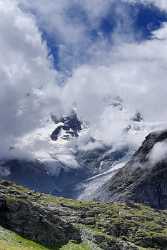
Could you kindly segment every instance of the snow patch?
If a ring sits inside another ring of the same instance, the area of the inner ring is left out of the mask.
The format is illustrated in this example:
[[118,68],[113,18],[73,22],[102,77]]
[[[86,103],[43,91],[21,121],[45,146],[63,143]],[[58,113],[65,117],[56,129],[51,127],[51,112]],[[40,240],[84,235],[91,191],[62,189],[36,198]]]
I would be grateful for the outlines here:
[[110,169],[105,172],[101,174],[99,174],[88,179],[79,187],[77,188],[82,190],[80,194],[77,198],[79,200],[92,200],[94,197],[98,189],[102,186],[112,177],[116,174],[116,172],[124,166],[125,166],[126,162],[120,162],[111,167]]

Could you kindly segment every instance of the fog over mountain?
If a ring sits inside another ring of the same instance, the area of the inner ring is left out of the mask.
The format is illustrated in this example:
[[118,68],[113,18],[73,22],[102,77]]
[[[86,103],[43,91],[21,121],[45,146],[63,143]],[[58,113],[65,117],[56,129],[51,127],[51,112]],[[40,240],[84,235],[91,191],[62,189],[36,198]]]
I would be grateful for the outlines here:
[[[93,177],[100,174],[104,183],[103,173],[106,177],[106,171],[113,175],[111,166],[117,169],[116,165],[125,163],[142,142],[147,134],[152,131],[166,128],[167,104],[166,66],[167,60],[167,4],[165,0],[96,0],[86,1],[74,0],[70,1],[66,0],[57,1],[47,0],[0,0],[0,50],[0,147],[1,171],[3,176],[10,176],[11,166],[4,168],[4,160],[14,160],[39,161],[44,167],[49,176],[57,175],[56,182],[59,177],[60,169],[69,169],[73,171],[82,169],[81,173],[77,173],[78,184],[83,170],[86,183]],[[70,120],[71,115],[74,111],[81,127],[76,130]],[[152,159],[156,161],[155,156],[160,157],[165,151],[164,144],[158,146]],[[79,190],[88,185],[83,183],[75,188]],[[56,140],[51,136],[55,130]],[[69,175],[65,176],[64,183]],[[96,159],[96,164],[91,163]]]

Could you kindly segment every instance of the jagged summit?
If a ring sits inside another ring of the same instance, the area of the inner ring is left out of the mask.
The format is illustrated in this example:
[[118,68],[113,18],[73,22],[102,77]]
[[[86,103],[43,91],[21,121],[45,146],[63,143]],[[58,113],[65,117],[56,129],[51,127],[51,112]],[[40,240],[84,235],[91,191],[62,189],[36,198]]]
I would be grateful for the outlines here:
[[130,201],[144,203],[156,208],[167,209],[167,156],[165,153],[166,151],[162,152],[163,157],[153,161],[151,158],[151,154],[155,157],[157,147],[162,143],[163,147],[159,149],[166,150],[167,146],[166,142],[167,136],[167,130],[160,131],[154,132],[148,135],[142,145],[137,151],[129,162],[113,177],[100,189],[98,193],[96,198],[99,200],[108,201]]
[[51,137],[52,140],[55,141],[60,137],[61,137],[64,139],[68,139],[71,137],[78,137],[79,133],[82,129],[82,123],[79,119],[76,112],[73,110],[70,114],[70,115],[63,117],[59,119],[58,119],[53,115],[52,114],[52,119],[55,123],[57,125],[56,129],[52,132]]
[[132,121],[139,122],[143,121],[143,117],[141,113],[139,112],[138,112],[133,116]]

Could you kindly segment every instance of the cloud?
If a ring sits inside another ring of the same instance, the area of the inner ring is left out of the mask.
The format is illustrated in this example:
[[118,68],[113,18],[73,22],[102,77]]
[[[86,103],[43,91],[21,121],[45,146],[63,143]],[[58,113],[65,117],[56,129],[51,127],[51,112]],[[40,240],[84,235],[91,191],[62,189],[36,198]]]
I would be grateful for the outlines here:
[[59,103],[58,96],[59,89],[55,86],[54,87],[57,73],[52,67],[51,60],[48,56],[48,52],[45,43],[42,42],[41,35],[32,16],[23,12],[18,6],[16,1],[0,0],[0,16],[1,14],[0,31],[1,35],[0,40],[0,47],[1,51],[0,56],[0,76],[1,80],[0,87],[0,150],[1,157],[7,153],[10,147],[13,147],[17,139],[39,126],[43,119],[49,115],[48,110],[55,109],[55,105]]
[[153,4],[159,8],[163,10],[167,10],[167,4],[166,0],[124,0],[125,2],[129,1],[127,2],[136,3],[140,3],[148,5],[149,4]]
[[[139,43],[127,43],[116,46],[116,45],[106,53],[106,51],[99,52],[99,57],[96,57],[96,62],[92,65],[85,65],[77,68],[74,72],[72,76],[67,82],[64,88],[63,97],[64,102],[68,110],[74,104],[75,104],[81,117],[90,123],[94,132],[98,130],[98,135],[101,134],[102,138],[111,142],[115,136],[117,138],[123,138],[122,133],[128,126],[131,122],[131,118],[137,110],[142,113],[146,122],[151,124],[155,122],[163,123],[167,114],[166,109],[167,102],[166,97],[167,90],[166,85],[166,69],[167,57],[164,52],[167,48],[167,25],[164,25],[160,30],[153,32],[153,39]],[[112,100],[118,96],[123,100],[124,109],[122,110],[117,109],[111,105],[106,105],[105,99],[107,96]],[[152,129],[148,127],[145,131],[141,133],[142,137]]]
[[88,61],[95,60],[96,55],[98,54],[99,48],[103,49],[106,47],[111,47],[112,43],[122,42],[124,40],[132,40],[134,35],[132,28],[132,20],[130,19],[127,6],[121,1],[109,0],[97,0],[87,1],[89,0],[82,1],[74,0],[70,1],[66,0],[58,1],[47,0],[47,5],[45,0],[38,0],[34,1],[30,0],[18,0],[22,9],[27,12],[33,14],[40,29],[41,30],[50,50],[58,59],[56,65],[63,73],[70,71],[70,74],[77,66],[88,63]]
[[[6,153],[21,138],[28,134],[41,125],[51,112],[60,113],[58,112],[68,113],[76,105],[80,118],[89,122],[91,135],[104,143],[112,143],[120,145],[122,143],[139,144],[146,134],[152,129],[152,125],[157,121],[161,123],[165,122],[167,101],[166,100],[166,70],[167,56],[165,52],[167,48],[167,28],[165,24],[158,30],[152,32],[152,38],[148,40],[136,41],[135,32],[131,24],[132,20],[127,10],[122,3],[135,1],[120,1],[114,13],[120,21],[111,35],[112,39],[107,39],[99,30],[99,24],[108,12],[114,0],[70,1],[65,0],[59,1],[47,1],[17,0],[13,1],[5,0],[0,0],[0,13],[1,17],[0,30],[1,34],[0,41],[0,74],[1,80],[0,89],[0,115],[1,119],[0,128],[0,143],[1,155]],[[48,55],[50,50],[43,38],[44,31],[53,37],[53,46],[59,46],[59,62],[67,72],[69,66],[71,71],[61,87],[56,86],[62,72],[57,72],[53,66],[53,57]],[[146,125],[132,124],[132,118],[137,111],[143,114]],[[97,39],[93,39],[90,35],[92,30],[99,31]],[[161,5],[154,1],[158,7],[165,8],[162,1]],[[147,4],[154,2],[150,0],[141,2]],[[123,107],[114,104],[119,101]],[[119,27],[124,21],[124,26]],[[133,129],[129,129],[130,124]]]
[[161,161],[165,160],[167,155],[167,141],[163,141],[163,142],[156,143],[151,151],[149,155],[149,160],[150,160],[152,164],[156,164],[160,162]]

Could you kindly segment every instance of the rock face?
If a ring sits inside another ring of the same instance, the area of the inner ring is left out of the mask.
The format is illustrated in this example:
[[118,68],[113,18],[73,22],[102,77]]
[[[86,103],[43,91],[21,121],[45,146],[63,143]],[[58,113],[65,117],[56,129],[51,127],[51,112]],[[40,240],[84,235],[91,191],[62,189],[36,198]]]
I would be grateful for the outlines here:
[[63,133],[64,131],[63,139],[67,139],[71,137],[78,137],[78,133],[80,132],[82,128],[82,124],[80,120],[79,120],[75,111],[72,111],[70,115],[65,117],[63,117],[58,120],[57,119],[55,116],[52,116],[53,121],[57,124],[58,124],[57,128],[55,129],[51,135],[51,139],[54,141],[56,141],[59,137],[62,131]]
[[22,235],[30,239],[38,242],[44,245],[49,246],[65,245],[70,240],[80,240],[80,236],[76,229],[71,225],[61,220],[58,216],[54,215],[50,212],[44,210],[44,209],[25,201],[18,201],[8,200],[1,198],[1,206],[0,217],[2,218],[1,225]]
[[[167,156],[163,155],[162,159],[158,159],[157,161],[150,161],[150,154],[153,153],[153,148],[159,143],[164,143],[167,138],[167,131],[158,131],[160,132],[155,132],[148,135],[142,145],[129,162],[112,178],[103,186],[96,197],[97,200],[110,201],[118,201],[122,202],[126,201],[130,201],[147,204],[155,208],[162,209],[167,209]],[[164,147],[167,147],[167,145],[164,144]]]
[[76,154],[76,158],[77,160],[84,169],[86,165],[89,168],[92,175],[97,174],[103,173],[109,169],[111,169],[111,167],[116,161],[117,163],[123,160],[124,158],[129,156],[130,152],[130,151],[127,145],[118,150],[112,151],[112,146],[104,146],[104,147],[91,150],[82,151],[78,151]]
[[[22,187],[17,186],[7,181],[0,181],[0,226],[13,231],[22,236],[41,244],[49,249],[58,250],[67,245],[66,249],[72,249],[67,247],[70,240],[77,244],[86,243],[89,247],[85,249],[95,250],[93,249],[106,250],[144,250],[148,249],[157,250],[163,250],[167,249],[167,211],[158,211],[145,206],[132,203],[130,204],[108,203],[84,202],[59,198],[30,191]],[[76,246],[74,249],[82,249]],[[0,231],[0,239],[1,237],[1,229]]]
[[70,224],[62,220],[58,215],[54,215],[53,212],[47,210],[43,207],[39,205],[28,200],[28,196],[19,192],[15,188],[15,190],[10,189],[9,186],[10,184],[7,182],[3,182],[3,186],[7,186],[2,192],[2,186],[1,186],[0,209],[0,225],[17,233],[27,238],[35,241],[47,246],[53,247],[65,245],[70,240],[75,240],[79,242],[81,241],[79,231]]

